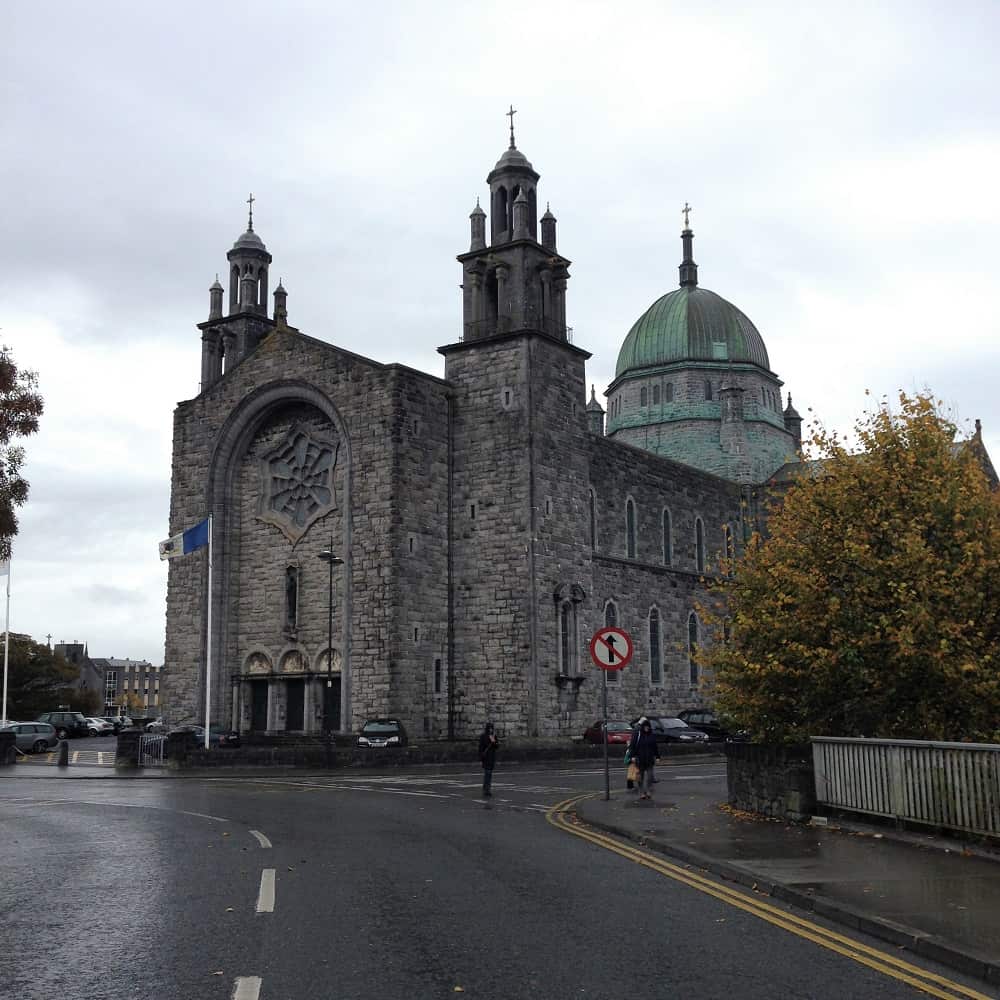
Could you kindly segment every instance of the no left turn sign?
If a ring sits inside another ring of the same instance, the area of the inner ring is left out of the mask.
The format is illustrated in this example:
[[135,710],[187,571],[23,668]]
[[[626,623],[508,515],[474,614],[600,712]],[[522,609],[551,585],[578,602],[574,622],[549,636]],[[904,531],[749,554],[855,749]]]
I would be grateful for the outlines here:
[[622,629],[615,627],[605,627],[598,630],[591,639],[589,647],[593,662],[599,667],[605,670],[619,670],[626,666],[633,656],[634,648],[630,636]]

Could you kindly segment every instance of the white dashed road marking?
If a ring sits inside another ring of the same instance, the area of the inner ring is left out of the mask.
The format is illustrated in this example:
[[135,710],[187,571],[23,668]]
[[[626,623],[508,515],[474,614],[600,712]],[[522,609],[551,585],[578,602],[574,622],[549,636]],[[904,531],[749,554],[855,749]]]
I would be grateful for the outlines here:
[[235,980],[232,995],[232,1000],[258,1000],[262,983],[261,977],[249,976],[251,977],[239,977]]
[[272,843],[262,832],[255,830],[249,830],[250,834],[256,839],[262,848],[272,848]]
[[263,913],[270,913],[274,911],[275,901],[275,869],[264,869],[262,872],[258,897],[256,905],[256,911],[258,914]]

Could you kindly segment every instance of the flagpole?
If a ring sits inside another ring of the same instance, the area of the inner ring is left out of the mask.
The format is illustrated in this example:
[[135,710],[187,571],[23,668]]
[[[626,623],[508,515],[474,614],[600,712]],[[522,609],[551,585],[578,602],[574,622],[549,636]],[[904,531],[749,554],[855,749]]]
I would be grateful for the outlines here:
[[211,684],[212,680],[212,613],[213,593],[212,588],[213,566],[213,516],[210,512],[208,519],[208,559],[207,634],[206,677],[205,722],[204,746],[207,751],[210,747]]
[[3,690],[2,709],[2,724],[6,726],[7,720],[8,678],[9,646],[10,593],[10,580],[11,570],[10,559],[7,563],[6,586],[6,606],[4,652]]

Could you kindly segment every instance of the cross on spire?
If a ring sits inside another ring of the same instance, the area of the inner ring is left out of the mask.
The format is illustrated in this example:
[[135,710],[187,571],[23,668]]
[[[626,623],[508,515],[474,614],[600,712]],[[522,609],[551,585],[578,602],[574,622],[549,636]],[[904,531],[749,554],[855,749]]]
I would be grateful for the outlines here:
[[510,118],[510,148],[515,148],[513,117],[518,111],[510,104],[510,110],[504,115]]
[[248,231],[253,231],[253,203],[256,199],[254,197],[251,192],[247,202],[249,205],[249,212]]
[[685,205],[682,211],[684,218],[685,229],[689,229],[689,214],[692,209],[686,201]]

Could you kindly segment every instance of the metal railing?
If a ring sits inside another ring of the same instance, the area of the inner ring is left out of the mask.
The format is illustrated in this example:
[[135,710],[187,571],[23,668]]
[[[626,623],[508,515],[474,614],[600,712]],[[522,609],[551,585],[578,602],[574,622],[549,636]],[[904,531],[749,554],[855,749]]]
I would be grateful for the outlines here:
[[139,738],[138,767],[164,766],[165,762],[166,738],[163,734],[142,734]]
[[1000,836],[1000,745],[926,742],[920,741],[815,737],[812,742],[817,802],[830,807],[980,835]]

